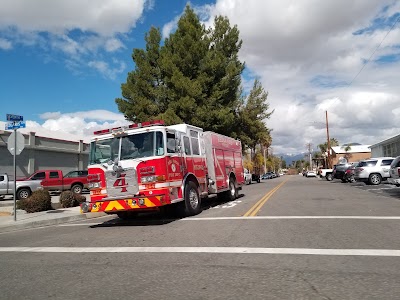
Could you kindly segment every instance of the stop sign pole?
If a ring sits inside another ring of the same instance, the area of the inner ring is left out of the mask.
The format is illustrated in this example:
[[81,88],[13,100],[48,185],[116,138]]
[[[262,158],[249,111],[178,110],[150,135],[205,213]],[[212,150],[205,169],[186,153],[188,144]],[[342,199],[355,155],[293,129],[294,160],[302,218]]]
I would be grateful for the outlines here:
[[13,192],[14,204],[14,221],[17,221],[16,196],[16,156],[22,151],[23,147],[22,148],[22,149],[17,150],[17,129],[20,128],[25,128],[25,122],[23,122],[23,116],[15,115],[11,114],[7,114],[6,117],[8,122],[6,123],[5,128],[7,130],[13,129],[13,134],[10,135],[14,135],[14,141],[8,141],[9,144],[13,142],[14,146],[13,153],[13,159],[14,179],[14,188]]

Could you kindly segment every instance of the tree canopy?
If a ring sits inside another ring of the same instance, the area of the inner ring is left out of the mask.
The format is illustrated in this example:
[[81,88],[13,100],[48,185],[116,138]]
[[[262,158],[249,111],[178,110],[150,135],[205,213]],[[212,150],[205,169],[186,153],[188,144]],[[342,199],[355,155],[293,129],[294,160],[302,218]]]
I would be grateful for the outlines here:
[[244,146],[254,149],[257,144],[271,145],[270,131],[265,124],[265,119],[269,118],[272,112],[268,112],[267,94],[256,78],[253,88],[247,97],[242,96],[241,77],[245,64],[239,60],[238,54],[242,44],[237,26],[231,26],[227,17],[217,16],[211,28],[205,28],[193,10],[188,5],[178,22],[176,31],[170,34],[163,44],[159,28],[152,27],[145,36],[146,49],[133,49],[132,58],[136,68],[128,74],[126,82],[121,85],[122,97],[116,99],[117,107],[124,115],[126,119],[135,122],[162,119],[168,124],[185,123],[193,125],[222,134],[241,139]]

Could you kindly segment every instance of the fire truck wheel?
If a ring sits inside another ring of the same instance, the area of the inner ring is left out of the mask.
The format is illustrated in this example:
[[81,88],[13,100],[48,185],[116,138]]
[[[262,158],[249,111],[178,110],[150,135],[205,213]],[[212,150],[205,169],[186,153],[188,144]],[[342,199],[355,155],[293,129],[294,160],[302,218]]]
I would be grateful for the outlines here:
[[200,198],[197,186],[194,182],[190,181],[185,185],[185,195],[183,203],[182,201],[183,215],[186,216],[190,216],[195,215],[200,213],[202,209],[201,206],[201,198]]
[[235,200],[238,196],[238,191],[236,187],[234,178],[232,177],[230,177],[229,184],[229,189],[226,193],[228,200],[231,201]]

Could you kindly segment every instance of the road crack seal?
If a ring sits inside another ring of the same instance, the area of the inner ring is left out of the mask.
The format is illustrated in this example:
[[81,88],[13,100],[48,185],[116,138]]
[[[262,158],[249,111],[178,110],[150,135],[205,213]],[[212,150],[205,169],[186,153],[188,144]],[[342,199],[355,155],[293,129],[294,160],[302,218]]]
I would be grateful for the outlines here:
[[332,300],[331,298],[319,292],[317,288],[310,282],[305,278],[303,273],[302,272],[298,272],[297,275],[297,277],[304,281],[307,285],[308,284],[312,291],[314,291],[316,294],[324,299],[328,300]]

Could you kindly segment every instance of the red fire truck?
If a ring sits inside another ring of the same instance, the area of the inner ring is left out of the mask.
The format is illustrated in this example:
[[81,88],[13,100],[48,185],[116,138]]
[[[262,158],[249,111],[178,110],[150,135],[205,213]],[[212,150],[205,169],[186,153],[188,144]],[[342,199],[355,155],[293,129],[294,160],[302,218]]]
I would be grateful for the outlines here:
[[88,186],[90,190],[90,202],[83,203],[81,207],[83,212],[105,212],[109,214],[116,214],[123,219],[132,217],[135,213],[153,210],[161,210],[174,203],[184,216],[194,215],[201,212],[201,200],[211,194],[224,194],[230,201],[238,197],[238,192],[244,183],[244,171],[242,161],[241,142],[235,139],[212,132],[204,132],[201,128],[186,124],[181,124],[165,126],[163,121],[151,121],[127,126],[96,131],[90,145],[90,154],[88,170]]

